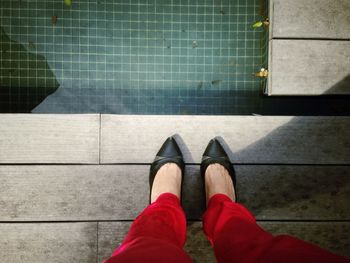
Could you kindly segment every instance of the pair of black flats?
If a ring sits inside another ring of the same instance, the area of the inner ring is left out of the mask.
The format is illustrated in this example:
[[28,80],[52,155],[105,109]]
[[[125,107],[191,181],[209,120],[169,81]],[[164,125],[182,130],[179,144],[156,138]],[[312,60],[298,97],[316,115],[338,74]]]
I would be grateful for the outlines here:
[[[152,164],[151,164],[149,180],[150,186],[150,194],[151,192],[154,179],[158,171],[164,164],[169,163],[175,163],[180,167],[182,172],[182,176],[184,175],[184,169],[185,165],[182,153],[176,141],[173,136],[167,139],[162,146],[156,156]],[[217,139],[214,138],[210,141],[203,154],[200,168],[202,177],[204,181],[204,179],[206,168],[211,164],[217,163],[220,164],[226,168],[232,180],[234,187],[235,185],[235,174],[234,170],[227,153]],[[182,177],[182,184],[184,181]]]

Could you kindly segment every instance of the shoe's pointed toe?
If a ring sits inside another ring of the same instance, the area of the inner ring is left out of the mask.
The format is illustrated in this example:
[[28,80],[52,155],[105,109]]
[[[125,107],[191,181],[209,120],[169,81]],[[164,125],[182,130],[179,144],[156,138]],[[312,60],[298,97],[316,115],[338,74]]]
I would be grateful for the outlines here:
[[180,168],[182,172],[182,176],[184,173],[184,166],[185,166],[182,153],[174,137],[172,136],[166,139],[166,140],[161,147],[156,156],[152,164],[151,164],[149,177],[150,191],[151,194],[154,179],[158,171],[161,167],[162,166],[167,163],[173,163],[177,164]]
[[228,158],[228,156],[226,152],[222,146],[217,139],[212,139],[209,143],[203,154],[203,158],[209,157],[216,158],[220,158],[224,157]]
[[181,156],[182,158],[182,153],[176,141],[173,137],[169,137],[163,144],[156,156],[156,159],[160,157],[163,158],[170,158],[178,156]]
[[221,144],[218,140],[214,138],[214,139],[210,140],[210,141],[204,152],[202,158],[201,167],[201,174],[204,179],[206,168],[211,164],[217,163],[220,164],[225,167],[232,179],[234,186],[235,184],[235,173],[229,157],[227,153]]

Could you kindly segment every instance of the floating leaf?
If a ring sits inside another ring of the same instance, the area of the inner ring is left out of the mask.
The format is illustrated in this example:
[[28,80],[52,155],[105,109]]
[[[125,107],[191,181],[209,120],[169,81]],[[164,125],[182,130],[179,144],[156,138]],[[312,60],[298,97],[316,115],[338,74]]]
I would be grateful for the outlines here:
[[57,23],[58,17],[55,15],[53,15],[52,18],[52,25],[56,25]]
[[71,6],[72,2],[72,0],[64,0],[64,2],[67,6]]
[[262,26],[263,24],[263,22],[261,21],[259,21],[255,23],[252,25],[253,28],[257,28]]
[[33,42],[31,41],[28,42],[28,47],[31,49],[35,48],[35,46]]

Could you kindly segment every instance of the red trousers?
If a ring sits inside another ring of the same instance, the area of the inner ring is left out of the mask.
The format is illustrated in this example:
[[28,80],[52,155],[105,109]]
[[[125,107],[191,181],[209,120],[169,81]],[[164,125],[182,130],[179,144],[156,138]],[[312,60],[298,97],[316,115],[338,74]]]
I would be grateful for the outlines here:
[[[242,262],[246,263],[253,262],[266,262],[270,263],[277,262],[290,263],[313,262],[317,263],[328,262],[334,263],[341,262],[350,262],[350,260],[327,251],[317,246],[287,235],[273,236],[257,225],[253,216],[244,206],[233,202],[225,195],[218,194],[209,199],[208,207],[203,217],[203,224],[204,232],[214,248],[217,262]],[[193,262],[183,249],[186,238],[186,217],[178,199],[174,194],[164,193],[155,202],[150,205],[136,218],[122,244],[105,263],[128,262],[165,262],[170,263]]]

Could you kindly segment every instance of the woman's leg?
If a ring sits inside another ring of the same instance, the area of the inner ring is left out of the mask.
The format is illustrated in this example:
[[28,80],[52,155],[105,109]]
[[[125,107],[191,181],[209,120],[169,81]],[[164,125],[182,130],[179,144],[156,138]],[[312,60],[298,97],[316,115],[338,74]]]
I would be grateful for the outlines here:
[[192,262],[190,257],[184,252],[183,248],[186,238],[186,221],[185,214],[180,204],[179,198],[181,187],[181,171],[173,162],[162,166],[157,173],[153,184],[151,201],[153,201],[136,219],[133,223],[121,246],[120,246],[105,263],[124,262]]
[[232,192],[232,180],[228,186],[227,184],[230,178],[224,167],[220,168],[218,163],[207,169],[205,180],[208,204],[207,210],[203,217],[204,231],[214,248],[215,254],[218,262],[234,262],[238,263],[242,262],[246,263],[253,262],[294,262],[350,262],[347,259],[329,252],[317,246],[287,235],[273,236],[257,225],[254,218],[248,210],[243,206],[234,202],[234,195]]

